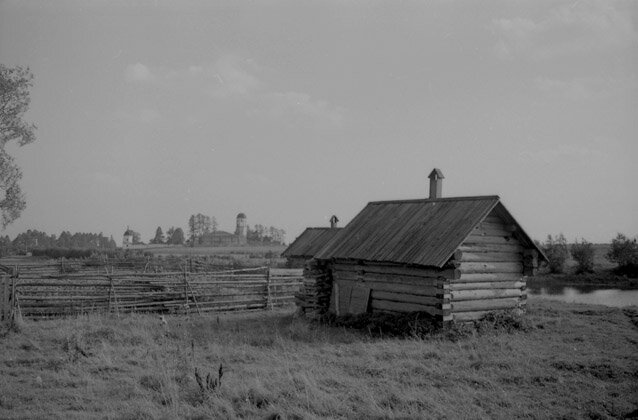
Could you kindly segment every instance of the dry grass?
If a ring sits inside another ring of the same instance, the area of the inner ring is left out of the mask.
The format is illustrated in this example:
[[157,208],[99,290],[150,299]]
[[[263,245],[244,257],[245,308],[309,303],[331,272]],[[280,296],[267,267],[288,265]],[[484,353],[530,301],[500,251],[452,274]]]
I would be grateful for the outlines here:
[[[516,418],[620,418],[638,409],[638,311],[545,302],[530,303],[530,332],[505,333],[492,330],[451,340],[442,335],[421,339],[376,338],[355,331],[309,323],[282,311],[199,317],[167,317],[164,325],[156,315],[132,315],[115,318],[99,315],[36,322],[27,320],[20,333],[4,331],[0,340],[0,418],[195,418],[356,418]],[[221,384],[210,389],[198,386],[194,372],[217,378],[219,365],[224,366]]]

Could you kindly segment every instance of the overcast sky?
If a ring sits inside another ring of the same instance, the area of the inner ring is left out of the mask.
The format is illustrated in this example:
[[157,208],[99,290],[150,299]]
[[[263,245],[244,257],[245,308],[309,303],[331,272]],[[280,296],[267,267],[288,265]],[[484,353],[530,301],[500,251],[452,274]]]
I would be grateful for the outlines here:
[[119,241],[128,224],[148,242],[157,227],[185,226],[193,212],[216,216],[220,229],[233,231],[236,213],[245,212],[251,226],[257,223],[284,228],[290,242],[307,226],[328,226],[330,215],[337,214],[344,226],[368,201],[428,197],[427,175],[435,166],[443,170],[443,196],[496,194],[533,238],[563,232],[569,240],[582,237],[592,242],[608,242],[617,232],[638,235],[638,2],[632,1],[284,1],[0,1],[0,64],[29,66],[35,76],[31,107],[25,118],[38,126],[36,143],[8,149],[22,168],[27,207],[21,218],[1,233],[13,236],[30,228],[58,235],[62,230],[103,233]]

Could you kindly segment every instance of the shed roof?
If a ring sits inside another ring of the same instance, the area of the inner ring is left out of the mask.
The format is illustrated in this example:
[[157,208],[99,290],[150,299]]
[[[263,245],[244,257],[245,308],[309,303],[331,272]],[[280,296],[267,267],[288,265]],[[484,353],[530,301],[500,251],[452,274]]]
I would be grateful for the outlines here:
[[517,225],[521,242],[526,246],[537,249],[544,259],[543,254],[501,203],[499,196],[465,197],[370,202],[357,216],[325,245],[314,257],[320,259],[329,259],[334,258],[381,262],[389,262],[427,266],[442,267],[470,234],[475,226],[481,222],[493,209],[498,208],[497,212],[508,223],[512,223]]
[[285,257],[298,257],[311,258],[331,239],[343,228],[316,227],[314,228],[308,228],[291,243],[281,255]]

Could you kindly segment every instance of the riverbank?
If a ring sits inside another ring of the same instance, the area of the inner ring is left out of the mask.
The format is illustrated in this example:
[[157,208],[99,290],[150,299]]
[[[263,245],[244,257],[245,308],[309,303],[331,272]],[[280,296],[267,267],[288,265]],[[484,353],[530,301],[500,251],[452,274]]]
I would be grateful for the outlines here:
[[[310,323],[283,311],[196,317],[165,317],[166,324],[153,315],[89,316],[35,322],[27,320],[20,333],[4,330],[0,336],[0,418],[273,418],[278,415],[285,419],[406,417],[411,418],[622,418],[638,409],[638,398],[635,385],[638,378],[638,308],[620,309],[541,301],[529,302],[528,330],[511,333],[492,330],[455,336],[439,335],[423,339],[380,338],[356,331]],[[224,367],[220,386],[202,391],[195,377],[194,370],[217,379],[220,363]]]

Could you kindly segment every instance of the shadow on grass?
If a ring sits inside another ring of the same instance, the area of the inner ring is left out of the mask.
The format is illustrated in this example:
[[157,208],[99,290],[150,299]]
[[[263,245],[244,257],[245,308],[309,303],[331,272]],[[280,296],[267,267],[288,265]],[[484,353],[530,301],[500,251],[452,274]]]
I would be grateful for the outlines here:
[[379,313],[337,316],[333,314],[325,315],[319,322],[334,327],[343,327],[360,331],[365,333],[372,337],[413,338],[423,339],[428,338],[440,338],[455,341],[478,334],[526,332],[533,328],[531,322],[519,311],[497,311],[488,313],[481,321],[459,323],[451,322],[441,322],[425,312],[416,312],[401,314],[395,314]]

